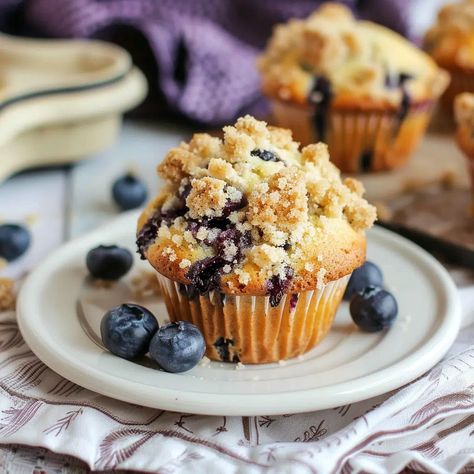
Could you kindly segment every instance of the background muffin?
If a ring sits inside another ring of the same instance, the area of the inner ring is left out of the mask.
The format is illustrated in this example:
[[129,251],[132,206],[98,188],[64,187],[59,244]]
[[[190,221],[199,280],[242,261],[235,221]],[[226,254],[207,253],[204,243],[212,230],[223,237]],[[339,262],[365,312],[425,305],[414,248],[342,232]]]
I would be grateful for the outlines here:
[[473,202],[471,208],[471,212],[474,218],[474,94],[468,93],[459,94],[455,99],[455,115],[458,128],[456,137],[458,144],[467,157],[467,162],[470,175],[473,194]]
[[209,358],[258,363],[293,357],[312,348],[328,331],[349,276],[365,260],[365,229],[371,226],[375,218],[375,210],[362,197],[363,187],[353,179],[341,180],[339,172],[330,161],[326,146],[321,143],[307,146],[300,151],[290,132],[246,116],[231,127],[225,127],[223,140],[204,134],[195,134],[191,141],[171,150],[157,169],[168,185],[149,205],[139,219],[137,244],[141,253],[157,269],[171,320],[187,319],[198,325],[205,335]]
[[451,82],[446,92],[443,96],[443,102],[451,111],[455,96],[462,92],[474,92],[474,0],[465,0],[447,5],[440,10],[438,14],[437,23],[425,34],[424,47],[440,66],[449,71],[451,75]]
[[328,143],[332,161],[345,172],[389,169],[404,164],[427,126],[434,104],[447,85],[448,75],[438,67],[432,59],[395,32],[373,23],[355,20],[350,10],[341,5],[328,3],[324,5],[307,19],[290,21],[277,27],[259,61],[264,93],[271,99],[275,118],[279,124],[292,129],[297,139],[304,143],[322,140]]

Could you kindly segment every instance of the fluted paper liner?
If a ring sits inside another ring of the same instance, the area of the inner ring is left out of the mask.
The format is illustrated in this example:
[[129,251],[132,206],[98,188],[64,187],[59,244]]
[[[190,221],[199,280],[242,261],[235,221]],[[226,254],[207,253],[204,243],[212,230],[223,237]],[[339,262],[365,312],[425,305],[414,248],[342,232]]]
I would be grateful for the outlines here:
[[292,130],[294,137],[304,145],[322,141],[328,144],[331,160],[342,172],[379,171],[393,169],[406,163],[425,131],[431,118],[435,102],[428,101],[410,106],[405,116],[401,118],[399,112],[394,110],[381,111],[361,110],[343,110],[331,109],[327,112],[326,123],[326,131],[324,137],[318,137],[314,120],[314,106],[309,105],[305,106],[279,100],[272,100],[274,116],[278,125]]
[[271,307],[268,296],[228,295],[213,291],[206,295],[192,295],[185,286],[158,274],[158,280],[171,321],[186,320],[196,325],[203,333],[207,347],[206,356],[213,360],[249,363],[267,363],[292,358],[305,353],[314,347],[329,331],[350,276],[329,283],[321,289],[284,295],[278,307]]

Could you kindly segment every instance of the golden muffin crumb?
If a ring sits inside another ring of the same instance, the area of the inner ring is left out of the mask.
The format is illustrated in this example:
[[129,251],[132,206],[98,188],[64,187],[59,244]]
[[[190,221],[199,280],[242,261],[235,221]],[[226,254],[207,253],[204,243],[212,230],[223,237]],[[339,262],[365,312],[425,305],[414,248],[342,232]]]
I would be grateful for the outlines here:
[[143,271],[134,277],[131,282],[132,284],[132,289],[134,297],[140,299],[152,296],[157,296],[161,295],[161,293],[156,275],[154,272],[147,271]]
[[236,125],[224,127],[223,139],[208,137],[204,134],[196,134],[188,144],[183,143],[169,153],[158,169],[161,176],[167,180],[165,190],[146,208],[139,221],[137,242],[143,258],[147,258],[158,271],[175,280],[185,284],[193,283],[198,289],[220,288],[223,292],[264,293],[269,286],[289,291],[304,288],[315,288],[348,274],[363,262],[365,253],[364,230],[370,227],[376,218],[375,208],[362,199],[364,187],[354,178],[341,179],[340,172],[330,161],[327,146],[319,143],[300,149],[288,130],[271,127],[249,115],[237,120]]
[[14,281],[8,278],[0,277],[0,311],[14,310],[16,300],[14,290]]

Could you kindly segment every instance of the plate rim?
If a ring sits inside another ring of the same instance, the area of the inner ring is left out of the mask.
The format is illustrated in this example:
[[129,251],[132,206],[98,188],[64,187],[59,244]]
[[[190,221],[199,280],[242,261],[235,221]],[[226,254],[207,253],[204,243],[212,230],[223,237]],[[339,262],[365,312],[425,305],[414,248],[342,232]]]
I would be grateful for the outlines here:
[[[444,315],[439,326],[424,344],[406,357],[387,367],[356,379],[316,388],[300,390],[295,392],[264,394],[227,394],[187,392],[161,387],[146,385],[130,380],[124,385],[123,378],[101,371],[78,360],[63,360],[44,337],[48,332],[34,331],[35,326],[30,324],[37,310],[34,304],[43,273],[47,273],[49,265],[61,258],[80,243],[94,240],[109,229],[118,226],[121,221],[130,222],[133,216],[138,216],[137,211],[130,211],[92,231],[68,241],[48,256],[28,275],[20,291],[17,307],[17,320],[20,331],[26,343],[35,355],[48,367],[63,377],[89,390],[116,399],[152,408],[206,415],[236,416],[274,415],[307,412],[331,408],[371,398],[401,387],[419,377],[436,364],[447,352],[457,336],[461,323],[461,306],[457,288],[446,270],[434,257],[412,242],[386,229],[375,227],[368,232],[376,235],[415,255],[436,277],[445,305]],[[358,381],[358,388],[354,390],[354,381]]]

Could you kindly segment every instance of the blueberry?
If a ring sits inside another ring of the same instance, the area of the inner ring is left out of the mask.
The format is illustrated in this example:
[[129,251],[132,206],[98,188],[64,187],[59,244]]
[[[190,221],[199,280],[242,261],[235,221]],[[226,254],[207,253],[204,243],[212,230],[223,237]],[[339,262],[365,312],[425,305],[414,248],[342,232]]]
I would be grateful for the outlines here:
[[218,289],[220,285],[220,280],[223,266],[227,263],[225,260],[219,256],[212,257],[207,257],[194,263],[190,268],[186,275],[195,289],[201,294],[205,294],[212,290]]
[[117,179],[114,183],[112,189],[112,195],[115,202],[121,210],[128,210],[136,208],[142,205],[147,198],[147,189],[143,182],[135,176],[131,174],[128,174]]
[[270,297],[269,296],[270,305],[273,307],[277,307],[289,287],[294,275],[294,272],[292,268],[287,266],[284,271],[283,277],[279,275],[271,277],[267,282],[267,293]]
[[257,157],[264,161],[268,161],[277,162],[281,161],[279,157],[273,152],[269,150],[253,149],[250,154],[253,156]]
[[108,280],[117,280],[126,274],[130,269],[133,263],[133,257],[131,253],[128,249],[119,247],[115,245],[106,246],[102,245],[90,250],[87,255],[86,260],[86,264],[89,271],[92,276],[97,279]]
[[170,323],[161,327],[156,333],[152,339],[149,347],[151,357],[166,371],[173,373],[182,372],[192,369],[202,358],[206,349],[204,339],[199,329],[194,325],[186,321],[181,321]]
[[138,252],[142,260],[146,260],[146,251],[155,240],[156,238],[163,219],[162,219],[161,213],[157,212],[151,216],[138,233],[136,243]]
[[350,313],[354,321],[363,331],[370,332],[376,332],[390,327],[394,322],[398,313],[398,306],[395,298],[391,293],[378,287],[370,286],[352,296],[350,303]]
[[370,261],[367,261],[353,272],[345,292],[344,297],[345,300],[350,300],[355,293],[362,291],[365,287],[370,286],[383,287],[383,274],[379,267]]
[[29,230],[19,224],[2,224],[0,227],[0,257],[8,261],[13,261],[25,253],[29,246],[31,241],[31,236]]
[[103,316],[100,328],[102,341],[105,347],[112,353],[128,360],[133,360],[142,357],[147,353],[151,339],[158,329],[158,324],[156,319],[153,314],[144,307],[134,304],[123,304],[110,310]]

